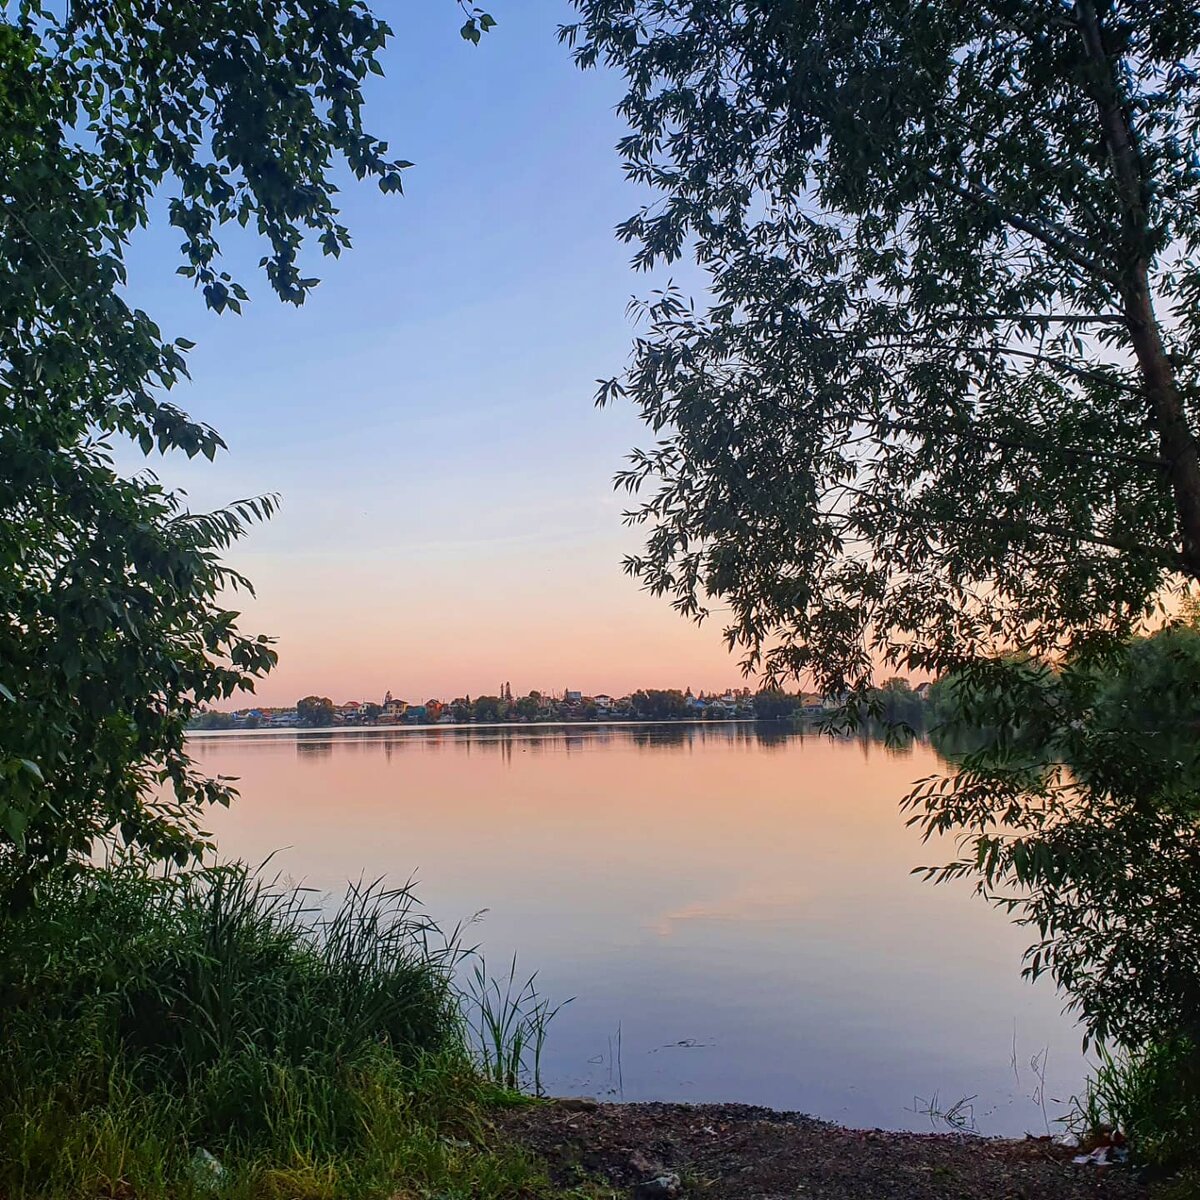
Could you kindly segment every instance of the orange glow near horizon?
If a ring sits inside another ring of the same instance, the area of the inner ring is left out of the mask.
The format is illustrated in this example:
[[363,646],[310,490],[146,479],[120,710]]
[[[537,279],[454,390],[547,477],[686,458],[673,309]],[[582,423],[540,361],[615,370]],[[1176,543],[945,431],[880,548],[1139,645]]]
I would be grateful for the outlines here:
[[[241,564],[256,584],[258,599],[240,604],[243,630],[277,637],[280,665],[257,686],[253,699],[266,706],[287,706],[306,694],[326,695],[335,701],[379,699],[388,691],[409,701],[495,693],[508,681],[516,694],[567,690],[622,695],[641,687],[675,687],[711,691],[753,685],[724,645],[720,612],[698,627],[675,612],[666,599],[649,596],[623,574],[612,556],[579,554],[555,571],[523,579],[485,564],[406,564],[342,562],[333,571],[320,562],[281,562],[265,557]],[[251,698],[243,695],[230,703],[240,707]]]

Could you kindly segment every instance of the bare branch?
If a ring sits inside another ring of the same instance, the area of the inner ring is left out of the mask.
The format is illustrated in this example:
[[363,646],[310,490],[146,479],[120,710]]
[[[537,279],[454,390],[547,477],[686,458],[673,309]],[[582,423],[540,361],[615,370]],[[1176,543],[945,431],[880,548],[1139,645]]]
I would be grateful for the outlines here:
[[1084,252],[1088,247],[1086,241],[1067,229],[1047,221],[1038,222],[1014,212],[998,198],[992,190],[981,184],[966,185],[955,182],[934,171],[930,171],[929,176],[933,182],[952,191],[961,198],[991,210],[1007,224],[1033,237],[1090,274],[1114,283],[1119,283],[1119,272]]

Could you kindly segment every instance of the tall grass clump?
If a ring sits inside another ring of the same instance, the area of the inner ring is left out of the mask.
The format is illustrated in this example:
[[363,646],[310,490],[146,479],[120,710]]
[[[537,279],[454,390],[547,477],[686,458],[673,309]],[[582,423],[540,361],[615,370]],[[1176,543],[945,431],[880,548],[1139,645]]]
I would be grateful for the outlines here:
[[115,1197],[127,1200],[204,1196],[304,1198],[415,1195],[502,1197],[536,1194],[540,1177],[520,1155],[489,1146],[483,1115],[502,1096],[473,1053],[453,972],[465,951],[420,912],[409,890],[376,883],[351,887],[338,909],[326,915],[305,890],[268,884],[240,864],[181,874],[151,873],[135,862],[63,873],[50,881],[35,907],[18,914],[0,910],[0,1195],[7,1200]]
[[[1101,1048],[1098,1061],[1081,1099],[1076,1101],[1073,1124],[1083,1140],[1118,1130],[1128,1142],[1134,1161],[1154,1173],[1169,1174],[1182,1170],[1195,1170],[1200,1142],[1200,1050],[1190,1038],[1178,1036],[1132,1052],[1111,1053]],[[1192,1195],[1200,1194],[1200,1177],[1192,1176],[1197,1190]]]
[[536,1097],[543,1094],[541,1064],[548,1026],[566,1002],[551,1007],[550,1001],[537,990],[537,972],[519,983],[516,956],[512,958],[507,976],[495,978],[488,973],[485,958],[476,955],[464,1000],[468,1026],[474,1038],[474,1047],[485,1076],[503,1088],[514,1092],[528,1086]]

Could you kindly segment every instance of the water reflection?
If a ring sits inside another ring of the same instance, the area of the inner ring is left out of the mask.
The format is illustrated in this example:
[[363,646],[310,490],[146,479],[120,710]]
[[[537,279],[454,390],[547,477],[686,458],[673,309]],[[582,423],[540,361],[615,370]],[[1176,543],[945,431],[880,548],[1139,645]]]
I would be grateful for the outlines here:
[[312,739],[303,735],[296,737],[296,753],[301,760],[308,759],[315,762],[331,757],[333,750],[333,743],[330,738]]
[[762,750],[782,750],[812,740],[857,746],[866,761],[873,752],[900,759],[911,758],[920,741],[887,733],[882,727],[866,726],[850,734],[829,735],[813,726],[798,728],[786,722],[696,722],[653,722],[562,725],[537,724],[460,726],[347,728],[288,731],[222,732],[195,736],[194,744],[203,745],[208,738],[230,743],[262,745],[267,739],[282,737],[295,746],[297,757],[318,760],[331,754],[335,745],[344,753],[392,753],[398,748],[428,752],[444,749],[494,754],[511,763],[513,753],[582,752],[592,748],[625,745],[644,749],[693,748],[707,746],[752,747]]
[[552,998],[579,997],[558,1019],[548,1049],[547,1080],[555,1090],[603,1093],[615,1085],[624,1097],[740,1100],[801,1109],[853,1124],[929,1128],[913,1099],[937,1092],[947,1104],[972,1094],[980,1128],[990,1132],[1043,1131],[1035,1079],[1023,1065],[1048,1046],[1047,1093],[1065,1102],[1082,1081],[1078,1041],[1053,992],[1018,979],[1023,935],[961,888],[931,888],[910,875],[913,865],[943,856],[904,826],[896,805],[914,780],[943,767],[928,743],[890,746],[868,732],[839,740],[771,725],[682,722],[664,725],[438,727],[215,736],[192,743],[206,769],[239,777],[243,800],[211,817],[223,850],[257,862],[283,847],[274,862],[296,879],[330,892],[362,874],[407,878],[417,871],[426,907],[447,926],[484,908],[489,914],[472,933],[496,963],[516,952]]

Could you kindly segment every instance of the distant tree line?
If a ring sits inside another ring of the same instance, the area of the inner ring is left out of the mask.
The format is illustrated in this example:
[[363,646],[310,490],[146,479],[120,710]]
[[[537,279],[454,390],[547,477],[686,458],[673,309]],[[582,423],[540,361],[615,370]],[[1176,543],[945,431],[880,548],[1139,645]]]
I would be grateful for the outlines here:
[[[567,699],[567,693],[557,697],[535,690],[517,697],[506,684],[501,693],[459,697],[444,703],[434,698],[406,711],[409,720],[436,722],[447,717],[454,723],[545,722],[606,719],[661,721],[700,719],[752,718],[762,721],[790,721],[836,709],[836,703],[777,688],[765,688],[753,693],[747,687],[727,698],[697,697],[680,689],[639,689],[626,697],[609,702],[608,697]],[[876,722],[921,730],[929,724],[926,698],[904,678],[890,678],[869,693],[869,714]],[[295,702],[296,723],[305,728],[329,727],[346,719],[329,697],[310,695]],[[190,728],[204,730],[254,727],[261,723],[252,713],[236,722],[230,713],[208,710],[193,718]],[[389,713],[382,704],[367,703],[358,707],[355,718],[372,724]],[[930,694],[945,695],[945,684]]]

